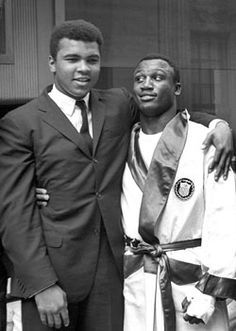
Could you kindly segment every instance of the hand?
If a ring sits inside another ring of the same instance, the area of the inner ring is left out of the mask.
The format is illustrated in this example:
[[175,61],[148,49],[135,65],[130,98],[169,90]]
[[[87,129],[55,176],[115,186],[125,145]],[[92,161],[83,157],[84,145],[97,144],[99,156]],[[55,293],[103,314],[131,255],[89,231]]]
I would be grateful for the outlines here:
[[183,316],[184,320],[190,323],[191,324],[198,324],[202,323],[207,324],[213,314],[215,310],[215,298],[209,295],[205,294],[201,292],[195,287],[190,287],[186,292],[186,296],[184,300],[182,302],[182,307],[184,315]]
[[48,288],[35,295],[35,301],[37,306],[41,321],[44,325],[58,329],[64,325],[66,328],[69,324],[69,316],[67,306],[67,300],[65,292],[56,284]]
[[187,297],[183,300],[182,305],[183,313],[185,313],[183,317],[185,321],[187,321],[191,324],[198,324],[202,323],[204,324],[203,320],[194,316],[189,315],[186,313],[188,308],[188,307],[190,303],[191,302],[187,300]]
[[211,172],[216,169],[214,178],[217,182],[222,174],[225,181],[228,177],[228,173],[232,158],[233,154],[233,142],[232,133],[228,125],[224,121],[220,121],[216,126],[215,129],[209,132],[203,143],[203,149],[207,149],[213,144],[216,149],[213,161],[209,167],[208,171]]
[[47,204],[49,200],[50,197],[49,194],[48,194],[46,189],[42,188],[36,188],[36,201],[38,206],[47,206]]

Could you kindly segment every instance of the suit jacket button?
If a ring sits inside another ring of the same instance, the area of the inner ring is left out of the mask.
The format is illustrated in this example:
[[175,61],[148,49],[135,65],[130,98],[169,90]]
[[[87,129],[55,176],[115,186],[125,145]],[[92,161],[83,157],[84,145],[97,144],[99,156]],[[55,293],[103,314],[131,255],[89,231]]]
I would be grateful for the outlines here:
[[100,192],[96,192],[96,195],[97,199],[101,199],[102,198],[102,194]]

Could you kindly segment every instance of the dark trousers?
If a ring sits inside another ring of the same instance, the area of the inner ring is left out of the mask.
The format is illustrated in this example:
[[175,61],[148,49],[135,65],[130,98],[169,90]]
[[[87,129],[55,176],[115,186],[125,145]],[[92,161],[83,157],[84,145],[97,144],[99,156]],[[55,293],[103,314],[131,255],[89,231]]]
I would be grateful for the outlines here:
[[0,302],[0,331],[6,331],[6,306],[5,302]]
[[[99,257],[94,284],[87,298],[81,302],[68,305],[70,321],[69,327],[59,329],[62,331],[123,331],[123,285],[112,255],[105,232],[102,231]],[[56,329],[43,326],[39,318],[39,315],[34,300],[28,300],[22,303],[22,311],[23,331],[51,331]]]
[[[0,331],[5,331],[6,329],[6,297],[7,279],[7,273],[2,261],[2,257],[0,254]],[[1,251],[1,246],[0,248],[0,253]]]

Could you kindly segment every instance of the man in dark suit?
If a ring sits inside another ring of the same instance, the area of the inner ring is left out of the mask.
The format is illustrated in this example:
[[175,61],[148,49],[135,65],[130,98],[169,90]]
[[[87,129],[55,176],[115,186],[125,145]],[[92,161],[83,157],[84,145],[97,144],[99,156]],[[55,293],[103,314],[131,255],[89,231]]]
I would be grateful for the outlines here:
[[0,246],[0,331],[5,331],[6,329],[6,298],[7,280],[7,275],[4,264],[3,265],[2,259],[2,255],[3,251],[1,243]]
[[[82,20],[64,23],[55,29],[51,36],[49,66],[54,76],[54,85],[46,89],[41,96],[22,107],[12,111],[3,118],[0,125],[0,184],[1,216],[0,231],[5,248],[14,268],[12,295],[24,298],[22,305],[23,331],[52,330],[56,328],[85,331],[122,331],[123,317],[123,298],[122,294],[123,278],[123,233],[120,221],[120,202],[121,180],[126,158],[131,126],[135,119],[135,106],[129,93],[124,89],[97,90],[93,89],[98,79],[100,70],[100,48],[102,44],[102,33],[93,25]],[[35,186],[47,188],[50,198],[47,208],[39,209],[35,202]],[[228,140],[230,135],[226,125],[222,123],[210,138],[222,140],[221,131],[225,132]],[[205,124],[209,123],[211,116],[203,115]]]

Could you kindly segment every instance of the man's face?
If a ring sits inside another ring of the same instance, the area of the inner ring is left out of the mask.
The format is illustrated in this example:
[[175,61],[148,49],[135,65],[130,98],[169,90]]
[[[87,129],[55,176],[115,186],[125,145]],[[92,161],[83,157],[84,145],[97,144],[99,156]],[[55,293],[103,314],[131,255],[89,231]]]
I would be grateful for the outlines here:
[[140,63],[136,69],[134,73],[134,93],[136,101],[142,114],[147,117],[154,117],[159,116],[170,109],[173,106],[176,95],[180,94],[180,85],[173,83],[173,69],[166,61],[159,59],[153,59],[149,60],[145,60]]
[[100,69],[100,51],[97,42],[86,42],[79,40],[73,40],[64,38],[59,41],[59,47],[56,58],[49,57],[49,65],[50,69],[54,74],[55,85],[60,91],[69,96],[75,98],[83,98],[91,89],[96,83],[99,77]]

